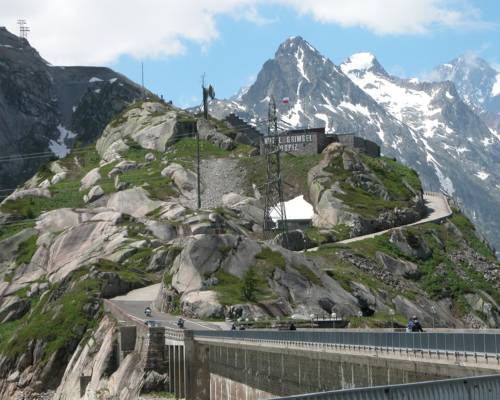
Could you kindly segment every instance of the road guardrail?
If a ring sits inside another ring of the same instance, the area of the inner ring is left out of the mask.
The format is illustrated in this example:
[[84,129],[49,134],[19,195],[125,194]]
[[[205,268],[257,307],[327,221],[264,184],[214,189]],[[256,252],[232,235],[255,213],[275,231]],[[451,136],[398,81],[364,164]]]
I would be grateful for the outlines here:
[[469,357],[477,361],[478,357],[486,360],[493,359],[500,363],[500,333],[469,333],[465,332],[453,333],[428,333],[384,332],[335,331],[281,331],[259,330],[246,330],[244,331],[193,331],[194,338],[217,338],[228,340],[273,343],[279,345],[310,346],[323,346],[327,348],[335,348],[351,350],[417,353],[423,354],[463,357],[467,360]]

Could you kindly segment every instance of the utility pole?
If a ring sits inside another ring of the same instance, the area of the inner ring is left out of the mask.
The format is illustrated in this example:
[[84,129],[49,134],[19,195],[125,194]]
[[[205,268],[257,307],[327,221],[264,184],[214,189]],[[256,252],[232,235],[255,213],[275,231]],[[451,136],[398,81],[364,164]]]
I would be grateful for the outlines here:
[[269,104],[268,115],[268,135],[264,138],[264,153],[266,158],[267,172],[267,180],[265,188],[264,209],[264,217],[263,230],[265,238],[270,241],[274,236],[274,223],[271,216],[272,210],[278,213],[278,231],[281,231],[285,247],[288,247],[288,230],[282,185],[280,152],[277,122],[276,104],[273,96],[271,96]]
[[17,23],[19,26],[19,37],[22,39],[27,39],[30,29],[27,25],[27,23],[25,19],[19,19],[18,18]]
[[[205,76],[203,74],[202,79],[203,108],[204,118],[207,125],[208,125],[208,98],[214,99],[215,95],[214,89],[212,85],[205,87]],[[202,208],[201,207],[201,177],[200,172],[201,174],[200,167],[200,145],[199,132],[198,128],[196,133],[197,147],[197,193],[198,209]]]
[[141,60],[141,82],[142,94],[143,100],[144,100],[146,96],[145,95],[144,76],[144,64]]

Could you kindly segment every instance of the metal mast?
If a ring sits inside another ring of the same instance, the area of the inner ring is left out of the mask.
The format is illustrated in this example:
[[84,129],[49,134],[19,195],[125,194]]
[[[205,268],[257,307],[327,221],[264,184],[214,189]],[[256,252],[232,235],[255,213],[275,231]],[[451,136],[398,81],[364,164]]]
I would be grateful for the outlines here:
[[[212,85],[205,87],[205,80],[203,74],[202,82],[203,102],[203,106],[204,118],[208,127],[208,98],[215,99],[215,93],[214,89]],[[201,174],[200,167],[200,149],[199,132],[198,128],[196,133],[197,147],[197,205],[199,210],[201,207],[201,177],[200,172]]]
[[18,18],[17,23],[19,26],[19,37],[22,39],[27,39],[28,36],[28,32],[30,32],[30,28],[27,25],[27,23],[25,19],[19,19]]
[[[284,201],[281,172],[281,168],[279,140],[277,124],[277,119],[276,104],[273,96],[271,96],[269,104],[268,117],[268,135],[264,137],[264,154],[266,159],[267,171],[267,181],[265,185],[264,210],[264,217],[263,230],[265,239],[269,240],[273,239],[276,233],[282,233],[285,247],[288,247],[288,231],[286,213]],[[273,211],[276,213],[278,218],[276,227],[271,217]]]

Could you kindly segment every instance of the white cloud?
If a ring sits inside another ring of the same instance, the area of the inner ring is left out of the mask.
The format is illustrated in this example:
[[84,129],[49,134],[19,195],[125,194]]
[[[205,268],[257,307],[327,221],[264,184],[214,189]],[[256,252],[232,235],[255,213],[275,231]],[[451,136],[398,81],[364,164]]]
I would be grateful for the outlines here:
[[299,0],[287,0],[283,2],[292,5],[300,12],[313,15],[316,20],[326,23],[335,23],[345,27],[362,27],[381,35],[390,34],[420,34],[429,32],[432,28],[439,27],[458,28],[471,27],[483,27],[488,25],[480,19],[479,11],[463,1],[443,0],[311,0],[307,1]]
[[[0,0],[0,25],[4,24],[13,32],[17,32],[16,20],[20,17],[26,19],[31,29],[30,41],[50,63],[61,65],[68,64],[105,64],[115,61],[122,55],[127,54],[139,58],[155,58],[182,54],[185,50],[185,40],[205,45],[218,38],[215,16],[219,14],[230,14],[236,11],[244,11],[255,4],[254,0],[113,0]],[[250,11],[249,17],[257,18],[256,14]]]
[[204,48],[219,37],[215,16],[225,14],[237,19],[244,19],[257,24],[264,24],[273,22],[259,13],[259,6],[271,3],[293,8],[298,13],[312,16],[316,21],[336,24],[346,27],[361,27],[379,34],[418,34],[427,32],[437,26],[454,28],[482,24],[477,10],[467,5],[465,0],[262,0],[59,0],[0,0],[0,25],[4,24],[13,32],[17,31],[16,21],[19,17],[27,19],[32,31],[30,41],[52,64],[108,64],[125,54],[138,58],[156,58],[183,54],[187,41],[197,43]]

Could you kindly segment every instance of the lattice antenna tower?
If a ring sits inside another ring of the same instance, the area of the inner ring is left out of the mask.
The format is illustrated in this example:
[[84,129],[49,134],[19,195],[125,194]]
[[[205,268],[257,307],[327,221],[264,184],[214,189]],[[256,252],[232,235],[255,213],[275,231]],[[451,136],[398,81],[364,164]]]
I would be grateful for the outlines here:
[[[267,171],[267,179],[265,187],[264,208],[264,217],[263,230],[265,239],[269,240],[273,239],[276,233],[282,233],[285,247],[288,247],[288,230],[286,214],[284,203],[283,189],[281,173],[281,166],[277,119],[276,104],[273,96],[271,96],[269,104],[268,117],[268,134],[264,139],[264,154],[266,159]],[[278,220],[276,227],[271,217],[273,210],[277,214]]]
[[27,39],[30,29],[27,25],[27,23],[25,19],[18,19],[17,23],[19,26],[19,37],[22,39]]

